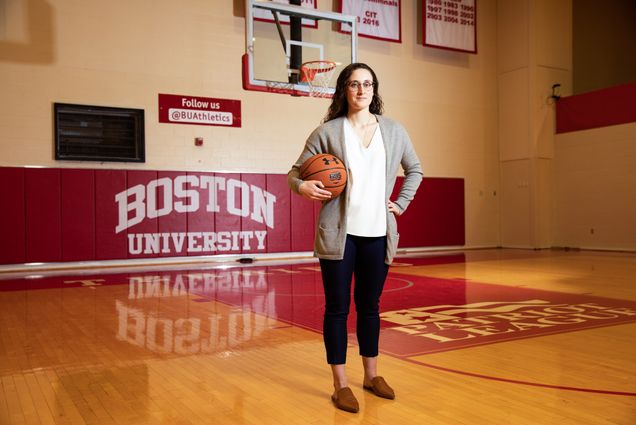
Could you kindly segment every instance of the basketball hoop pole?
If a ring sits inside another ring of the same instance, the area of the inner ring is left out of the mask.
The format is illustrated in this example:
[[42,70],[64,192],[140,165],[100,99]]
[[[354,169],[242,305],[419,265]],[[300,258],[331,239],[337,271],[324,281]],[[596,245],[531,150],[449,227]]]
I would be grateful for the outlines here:
[[[302,18],[295,16],[290,16],[290,39],[293,41],[302,42]],[[290,69],[295,70],[299,70],[302,63],[302,49],[300,45],[292,45],[290,51]],[[291,73],[289,76],[289,82],[293,84],[298,83],[298,73]],[[289,0],[289,5],[301,6],[301,0]]]

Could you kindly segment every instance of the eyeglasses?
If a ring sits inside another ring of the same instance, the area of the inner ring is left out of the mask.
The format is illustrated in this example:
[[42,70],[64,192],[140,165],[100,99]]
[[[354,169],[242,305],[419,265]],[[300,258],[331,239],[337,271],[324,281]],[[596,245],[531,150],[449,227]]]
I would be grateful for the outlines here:
[[347,86],[350,91],[357,91],[361,88],[365,91],[371,90],[375,84],[373,81],[366,81],[362,82],[355,80],[347,82]]

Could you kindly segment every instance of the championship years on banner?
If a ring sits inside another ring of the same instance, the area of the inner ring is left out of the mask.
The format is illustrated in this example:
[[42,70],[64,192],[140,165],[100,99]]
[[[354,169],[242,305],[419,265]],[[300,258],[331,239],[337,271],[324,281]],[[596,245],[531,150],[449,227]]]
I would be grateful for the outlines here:
[[477,54],[476,35],[476,12],[477,7],[476,0],[424,0],[423,9],[423,44],[428,47],[472,53]]

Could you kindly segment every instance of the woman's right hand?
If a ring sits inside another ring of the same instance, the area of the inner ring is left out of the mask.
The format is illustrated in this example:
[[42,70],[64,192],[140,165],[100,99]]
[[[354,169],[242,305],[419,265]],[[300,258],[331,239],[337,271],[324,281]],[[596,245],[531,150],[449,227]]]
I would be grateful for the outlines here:
[[306,180],[301,183],[298,189],[300,194],[304,197],[311,200],[324,201],[331,199],[332,196],[330,192],[324,189],[324,186],[322,182],[317,180]]

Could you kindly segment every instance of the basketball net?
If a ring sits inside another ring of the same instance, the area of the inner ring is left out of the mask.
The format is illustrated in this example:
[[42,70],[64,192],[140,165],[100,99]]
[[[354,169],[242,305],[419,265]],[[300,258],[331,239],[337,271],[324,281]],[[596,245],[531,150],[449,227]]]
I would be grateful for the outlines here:
[[329,84],[336,68],[336,63],[331,61],[311,61],[302,64],[300,69],[301,75],[301,82],[308,83],[310,91],[310,96],[314,97],[329,98],[333,96],[329,89]]

